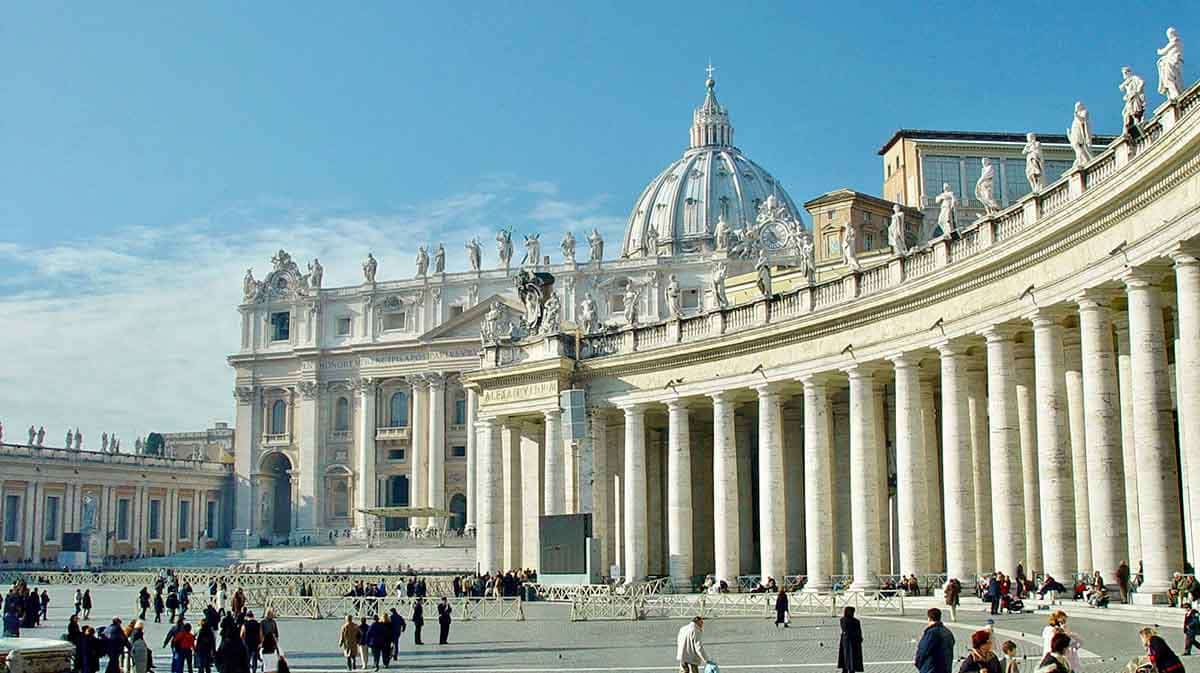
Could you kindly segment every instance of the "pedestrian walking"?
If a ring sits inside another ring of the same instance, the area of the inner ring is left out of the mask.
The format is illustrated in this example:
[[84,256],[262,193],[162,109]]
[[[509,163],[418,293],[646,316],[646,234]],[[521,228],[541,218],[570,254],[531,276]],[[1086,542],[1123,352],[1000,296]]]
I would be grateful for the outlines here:
[[359,628],[354,622],[351,616],[347,615],[339,635],[339,646],[342,650],[345,658],[348,671],[354,671],[357,667],[357,662],[359,647]]
[[358,639],[359,651],[362,661],[362,665],[364,669],[368,667],[370,662],[368,637],[369,631],[369,626],[365,617],[362,617],[358,629]]
[[90,589],[85,589],[81,601],[81,606],[83,613],[83,617],[85,620],[90,618],[90,611],[92,608],[92,598],[90,593]]
[[424,645],[421,637],[421,633],[424,622],[423,613],[423,600],[419,598],[414,603],[412,616],[411,620],[414,628],[414,644],[419,645]]
[[1073,673],[1067,658],[1066,653],[1070,646],[1070,637],[1064,633],[1056,632],[1051,639],[1050,650],[1044,654],[1037,670],[1041,673]]
[[776,618],[775,623],[777,629],[782,625],[785,629],[789,627],[788,619],[789,609],[789,602],[786,590],[781,588],[778,593],[776,598],[775,605]]
[[[129,647],[129,641],[122,627],[120,618],[114,617],[109,627],[107,627],[103,636],[106,645],[105,649],[108,659],[105,671],[109,673],[121,673],[121,658]],[[87,591],[84,598],[88,597]]]
[[438,612],[439,632],[439,644],[444,645],[448,644],[448,637],[452,620],[451,615],[452,609],[445,597],[442,597],[437,607]]
[[385,647],[390,646],[390,630],[383,623],[377,614],[368,629],[366,641],[370,651],[375,671],[379,670]]
[[961,585],[956,578],[949,578],[943,588],[944,597],[944,601],[949,611],[951,621],[957,621],[957,611],[960,601],[961,589]]
[[246,611],[240,635],[248,654],[249,669],[251,673],[256,671],[261,661],[262,629],[260,623],[255,619],[252,611]]
[[1156,673],[1184,673],[1184,666],[1178,657],[1164,640],[1157,633],[1153,627],[1144,627],[1138,632]]
[[1184,652],[1184,656],[1189,656],[1191,653],[1191,648],[1197,644],[1197,634],[1200,633],[1200,612],[1195,609],[1191,603],[1185,603],[1182,607],[1186,610],[1183,622],[1183,632],[1185,637]]
[[230,616],[221,625],[221,640],[214,661],[216,667],[220,673],[250,673],[249,664],[249,654],[245,645],[241,638],[236,624]]
[[917,648],[914,664],[920,673],[949,673],[954,656],[954,650],[955,638],[948,628],[942,623],[942,611],[937,608],[930,608],[927,612],[928,621]]
[[80,588],[76,588],[74,594],[74,614],[79,615],[81,611],[82,607],[82,592]]
[[43,588],[40,597],[40,617],[39,621],[47,619],[48,612],[48,608],[51,599],[46,589]]
[[216,653],[216,634],[211,623],[205,618],[200,621],[198,633],[196,634],[194,655],[198,673],[211,673]]
[[391,629],[393,642],[392,650],[393,656],[398,659],[400,650],[399,645],[401,636],[406,629],[406,623],[403,617],[393,607],[390,611],[389,616],[389,624]]
[[1048,624],[1043,630],[1043,655],[1049,654],[1053,651],[1052,644],[1054,636],[1059,633],[1066,635],[1068,639],[1068,647],[1065,654],[1072,672],[1081,670],[1081,664],[1079,656],[1079,652],[1082,642],[1077,634],[1068,630],[1067,625],[1067,614],[1061,610],[1055,610],[1048,618]]
[[844,673],[855,673],[864,671],[862,647],[863,635],[860,621],[854,616],[855,608],[847,605],[840,620],[841,633],[839,642],[838,669]]
[[261,649],[263,654],[278,654],[279,640],[280,635],[275,613],[273,609],[268,608],[263,619],[260,623],[262,635],[262,644]]
[[680,673],[700,673],[700,667],[715,663],[708,655],[704,649],[702,642],[702,636],[704,621],[702,617],[696,615],[689,623],[680,628],[677,635],[677,660],[680,665]]
[[144,621],[146,618],[146,613],[149,608],[151,603],[150,598],[150,593],[146,587],[142,587],[139,593],[138,599],[139,609],[140,607],[139,619]]
[[173,645],[172,673],[183,673],[186,664],[187,673],[193,673],[193,664],[195,644],[195,636],[192,632],[191,624],[184,623],[181,630],[174,636]]
[[162,619],[162,615],[165,610],[165,606],[162,594],[161,589],[157,589],[153,599],[153,603],[155,614],[155,623],[161,623]]
[[153,655],[145,640],[143,628],[134,628],[132,634],[130,644],[130,651],[134,673],[147,673],[153,669]]

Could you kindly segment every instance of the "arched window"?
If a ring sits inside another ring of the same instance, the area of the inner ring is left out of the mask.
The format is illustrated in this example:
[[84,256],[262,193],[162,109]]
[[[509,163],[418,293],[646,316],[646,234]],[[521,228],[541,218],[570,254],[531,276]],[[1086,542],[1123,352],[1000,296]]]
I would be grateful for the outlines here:
[[270,434],[284,434],[286,431],[286,404],[284,400],[277,400],[272,404],[270,420]]
[[335,403],[334,420],[334,427],[335,431],[345,431],[349,430],[349,400],[345,397],[338,397]]
[[408,418],[408,397],[406,393],[402,391],[397,391],[392,396],[390,402],[390,414],[389,418],[391,427],[406,427],[409,425]]

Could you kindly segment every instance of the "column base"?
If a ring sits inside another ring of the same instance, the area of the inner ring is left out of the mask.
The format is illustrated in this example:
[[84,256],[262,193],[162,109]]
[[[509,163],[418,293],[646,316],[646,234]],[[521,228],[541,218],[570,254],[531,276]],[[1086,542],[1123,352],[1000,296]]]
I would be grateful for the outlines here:
[[853,581],[847,589],[850,592],[873,592],[878,590],[879,586],[878,582],[865,582]]

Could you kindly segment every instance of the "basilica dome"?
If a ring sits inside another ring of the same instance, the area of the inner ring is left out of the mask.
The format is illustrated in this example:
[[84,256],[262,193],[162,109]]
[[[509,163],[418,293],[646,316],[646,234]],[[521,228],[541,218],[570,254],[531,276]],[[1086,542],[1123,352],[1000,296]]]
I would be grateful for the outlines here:
[[710,76],[706,82],[706,99],[694,112],[688,149],[648,184],[635,204],[626,226],[620,253],[622,258],[647,256],[653,248],[662,256],[711,251],[713,247],[713,233],[720,218],[735,230],[754,223],[758,208],[771,194],[799,221],[799,211],[791,198],[769,173],[733,146],[733,130],[727,110],[718,104],[715,94],[715,82]]

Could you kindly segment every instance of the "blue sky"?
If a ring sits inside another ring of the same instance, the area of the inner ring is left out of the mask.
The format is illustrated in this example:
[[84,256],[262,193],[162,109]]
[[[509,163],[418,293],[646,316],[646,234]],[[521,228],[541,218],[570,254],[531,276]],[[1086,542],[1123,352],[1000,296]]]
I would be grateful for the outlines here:
[[[797,202],[843,185],[878,194],[882,178],[877,149],[897,127],[1063,132],[1075,99],[1087,102],[1098,134],[1119,130],[1119,67],[1131,64],[1155,88],[1154,53],[1172,24],[1191,45],[1200,37],[1198,3],[1061,3],[1034,5],[995,3],[532,2],[512,3],[24,3],[6,4],[0,28],[0,264],[0,348],[11,366],[0,367],[0,417],[9,438],[31,423],[45,424],[55,439],[69,422],[95,437],[109,425],[127,439],[151,429],[191,429],[232,416],[231,373],[222,360],[236,343],[238,287],[245,267],[266,268],[271,250],[284,246],[298,258],[322,257],[330,284],[355,282],[359,258],[374,249],[383,279],[409,274],[416,243],[446,240],[450,268],[463,268],[462,239],[503,225],[549,232],[596,226],[616,237],[639,190],[684,148],[691,111],[703,97],[704,64],[715,63],[719,98],[731,111],[738,146],[783,183]],[[47,382],[75,381],[66,393]]]

